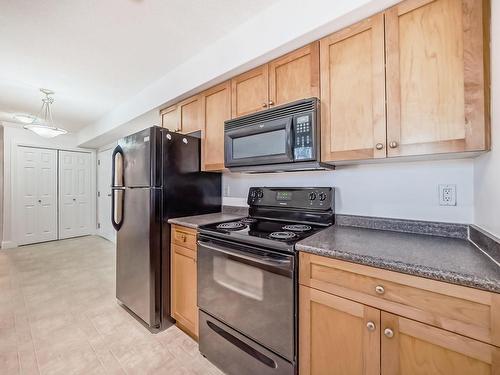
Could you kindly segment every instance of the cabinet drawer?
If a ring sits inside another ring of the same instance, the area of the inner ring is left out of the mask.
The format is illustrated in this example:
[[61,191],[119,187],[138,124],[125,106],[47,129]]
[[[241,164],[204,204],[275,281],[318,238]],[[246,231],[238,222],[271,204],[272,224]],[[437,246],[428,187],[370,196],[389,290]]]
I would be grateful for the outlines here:
[[500,346],[500,325],[498,313],[500,305],[499,295],[474,289],[402,274],[315,255],[300,253],[300,284],[321,290],[369,305],[390,312],[486,342]]
[[176,226],[172,226],[172,242],[177,245],[193,250],[196,250],[196,230],[189,228],[184,227],[175,225]]

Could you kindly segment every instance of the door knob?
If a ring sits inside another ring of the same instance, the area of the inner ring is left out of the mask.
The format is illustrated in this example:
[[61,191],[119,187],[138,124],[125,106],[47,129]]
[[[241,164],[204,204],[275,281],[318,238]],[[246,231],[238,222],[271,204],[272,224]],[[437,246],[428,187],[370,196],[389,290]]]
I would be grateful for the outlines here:
[[388,328],[387,327],[384,331],[384,335],[388,338],[392,338],[394,335],[394,333],[392,329]]
[[398,142],[394,141],[392,141],[389,143],[389,147],[394,149],[395,148],[399,147],[398,146]]
[[384,147],[385,146],[381,143],[377,143],[376,145],[376,149],[378,150],[382,150]]
[[368,322],[367,322],[366,326],[369,331],[374,331],[376,327],[374,323],[375,322],[370,321]]

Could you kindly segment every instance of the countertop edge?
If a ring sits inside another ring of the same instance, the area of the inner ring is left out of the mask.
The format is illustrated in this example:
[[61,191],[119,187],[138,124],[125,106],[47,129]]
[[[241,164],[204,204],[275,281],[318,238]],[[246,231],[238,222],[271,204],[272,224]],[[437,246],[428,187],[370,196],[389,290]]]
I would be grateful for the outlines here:
[[296,249],[303,252],[359,264],[372,267],[414,276],[421,277],[438,281],[495,293],[500,293],[500,286],[495,282],[487,278],[478,278],[471,275],[466,275],[454,272],[442,270],[415,264],[410,264],[399,261],[395,261],[383,258],[355,254],[338,250],[324,249],[320,249],[305,245],[297,244]]

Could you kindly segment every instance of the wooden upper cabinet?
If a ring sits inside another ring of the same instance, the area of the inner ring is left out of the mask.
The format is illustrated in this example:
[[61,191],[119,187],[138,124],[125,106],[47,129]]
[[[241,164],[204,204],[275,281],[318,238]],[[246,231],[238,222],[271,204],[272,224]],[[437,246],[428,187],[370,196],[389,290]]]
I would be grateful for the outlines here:
[[439,374],[470,375],[492,375],[497,374],[500,367],[500,348],[464,337],[448,331],[443,330],[424,324],[385,312],[381,312],[381,338],[381,364],[382,374],[389,375],[409,374],[416,375]]
[[384,60],[384,21],[383,14],[378,14],[320,40],[321,72],[321,146],[322,162],[329,162],[378,158],[386,157],[385,79]]
[[203,126],[205,130],[203,148],[203,168],[207,171],[216,171],[224,169],[224,121],[231,119],[231,82],[227,81],[204,92],[201,96],[201,111],[204,124]]
[[201,112],[201,103],[199,94],[194,96],[186,99],[177,104],[177,108],[178,122],[180,127],[180,131],[185,134],[202,130],[202,126],[203,122],[200,114]]
[[269,105],[279,105],[301,99],[313,97],[319,97],[319,42],[314,42],[304,47],[292,52],[269,63]]
[[160,110],[161,125],[162,127],[174,132],[179,131],[180,127],[179,128],[177,109],[177,105],[174,105]]
[[380,375],[380,310],[373,308],[308,287],[300,286],[300,296],[299,327],[300,333],[299,353],[300,375],[329,375],[333,374],[352,375]]
[[487,67],[489,63],[488,44],[489,7],[489,2],[481,0],[408,0],[397,5],[387,11],[385,16],[387,75],[388,156],[429,154],[483,150],[489,149],[489,109]]
[[232,116],[233,118],[256,112],[264,109],[268,107],[268,63],[242,74],[236,77],[231,80],[232,92]]

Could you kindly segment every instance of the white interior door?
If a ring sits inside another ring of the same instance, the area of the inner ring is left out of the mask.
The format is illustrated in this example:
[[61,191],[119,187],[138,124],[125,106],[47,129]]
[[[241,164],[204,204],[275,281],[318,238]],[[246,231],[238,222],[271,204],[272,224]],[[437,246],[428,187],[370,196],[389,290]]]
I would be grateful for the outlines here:
[[98,153],[97,158],[98,162],[97,169],[97,195],[98,229],[98,234],[114,243],[116,240],[116,233],[111,223],[111,189],[112,167],[112,157],[113,149],[108,149]]
[[83,152],[59,151],[59,200],[60,204],[59,213],[59,237],[60,239],[90,234],[92,231],[91,225],[92,221],[91,198],[91,185],[90,170],[91,154]]
[[57,240],[57,151],[55,150],[18,146],[17,151],[17,169],[15,189],[17,198],[16,211],[16,222],[18,242],[20,245],[53,240]]

